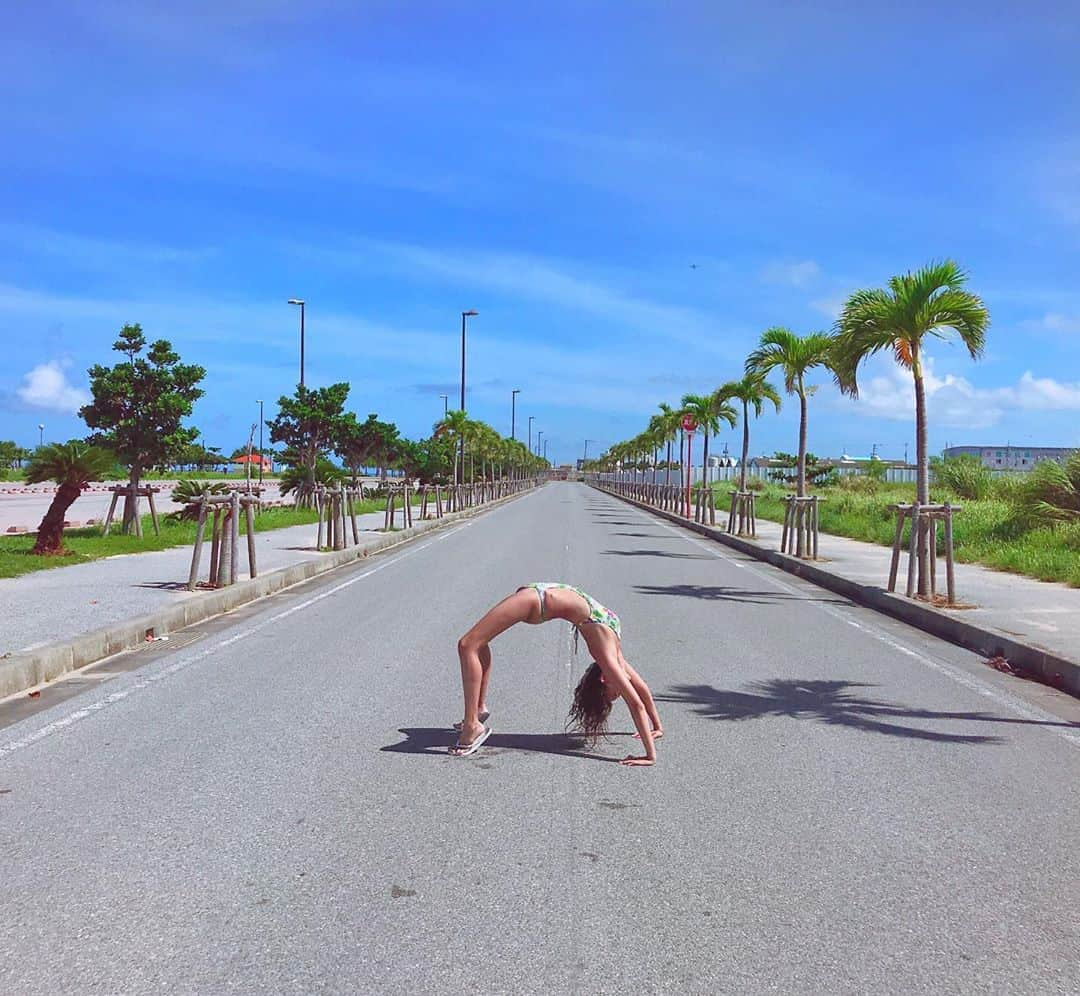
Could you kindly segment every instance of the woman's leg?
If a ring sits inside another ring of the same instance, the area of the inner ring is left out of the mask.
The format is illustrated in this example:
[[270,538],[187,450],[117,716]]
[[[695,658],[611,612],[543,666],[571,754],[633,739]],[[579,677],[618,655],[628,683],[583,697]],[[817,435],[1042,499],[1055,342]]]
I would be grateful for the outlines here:
[[465,712],[459,741],[464,744],[471,743],[483,730],[477,715],[484,700],[490,674],[491,658],[489,642],[502,632],[519,622],[529,622],[539,617],[539,606],[536,592],[531,589],[523,589],[504,599],[486,613],[458,642]]

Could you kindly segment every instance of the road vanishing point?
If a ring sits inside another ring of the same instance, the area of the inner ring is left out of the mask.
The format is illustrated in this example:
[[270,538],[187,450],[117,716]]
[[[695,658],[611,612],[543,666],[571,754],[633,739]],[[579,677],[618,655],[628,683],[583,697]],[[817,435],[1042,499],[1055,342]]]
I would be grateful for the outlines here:
[[[140,993],[1075,993],[1080,991],[1080,702],[992,671],[976,657],[576,483],[553,483],[474,518],[61,681],[31,702],[23,696],[0,707],[0,992],[13,994]],[[622,616],[625,654],[652,686],[666,729],[655,768],[625,768],[613,762],[635,750],[626,708],[616,705],[610,740],[591,751],[563,730],[572,689],[588,661],[565,623],[516,627],[493,642],[492,739],[471,759],[447,756],[462,709],[455,640],[497,599],[536,579],[576,583]]]

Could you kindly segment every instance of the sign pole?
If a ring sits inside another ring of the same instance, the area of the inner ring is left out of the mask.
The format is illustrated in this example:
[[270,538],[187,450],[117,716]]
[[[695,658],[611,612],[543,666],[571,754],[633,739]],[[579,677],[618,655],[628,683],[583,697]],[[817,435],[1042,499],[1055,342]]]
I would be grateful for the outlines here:
[[684,414],[682,421],[682,426],[686,434],[687,442],[687,464],[685,498],[685,517],[689,519],[691,515],[692,445],[693,434],[698,426],[692,417]]

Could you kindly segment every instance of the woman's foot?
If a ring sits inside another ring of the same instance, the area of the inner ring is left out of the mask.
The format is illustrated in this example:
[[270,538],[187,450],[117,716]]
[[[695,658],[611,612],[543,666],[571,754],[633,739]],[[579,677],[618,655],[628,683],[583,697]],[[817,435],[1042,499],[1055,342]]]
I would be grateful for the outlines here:
[[[490,712],[486,709],[481,709],[478,713],[479,722],[482,724],[486,723],[490,716]],[[459,721],[453,724],[453,728],[460,733],[463,723]]]
[[455,756],[465,757],[475,753],[491,734],[491,728],[477,722],[468,732],[472,735],[467,737],[463,731],[456,744],[450,747],[449,753]]

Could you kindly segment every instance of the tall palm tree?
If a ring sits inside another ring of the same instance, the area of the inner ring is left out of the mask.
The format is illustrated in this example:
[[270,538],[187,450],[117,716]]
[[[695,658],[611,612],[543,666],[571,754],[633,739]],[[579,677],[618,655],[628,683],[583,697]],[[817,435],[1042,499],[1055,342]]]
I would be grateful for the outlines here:
[[[946,260],[890,279],[887,287],[857,291],[848,298],[837,321],[833,372],[841,391],[857,398],[857,369],[863,359],[883,349],[890,349],[899,364],[912,372],[915,398],[917,479],[917,504],[929,504],[929,465],[927,447],[927,424],[922,347],[927,336],[945,338],[949,329],[957,333],[974,360],[981,355],[990,321],[989,313],[980,297],[963,289],[968,275],[954,261]],[[916,539],[918,593],[925,597],[929,594],[928,534],[922,532]]]
[[658,426],[667,446],[665,484],[670,486],[671,456],[671,444],[678,434],[680,422],[680,413],[664,402],[659,404],[660,411],[659,415],[654,417],[659,419]]
[[963,289],[968,276],[954,261],[946,260],[890,279],[887,288],[859,290],[848,298],[837,321],[834,361],[836,381],[843,393],[858,397],[857,368],[866,357],[885,349],[891,350],[898,363],[913,374],[915,399],[917,474],[917,500],[921,505],[929,502],[929,476],[925,391],[922,353],[927,335],[944,339],[949,329],[956,332],[974,360],[982,353],[990,320],[989,313],[979,296]]
[[464,410],[454,410],[446,413],[441,421],[436,424],[434,434],[439,437],[448,436],[454,440],[456,450],[454,468],[454,485],[460,484],[463,471],[463,443],[468,433],[470,424],[467,414]]
[[87,484],[105,479],[115,462],[115,457],[108,450],[77,441],[73,441],[63,444],[47,444],[36,449],[32,455],[26,473],[26,482],[33,484],[51,480],[59,484],[56,493],[38,528],[36,541],[32,551],[34,554],[49,555],[63,554],[63,525],[67,511]]
[[724,421],[733,429],[738,417],[736,410],[728,403],[728,399],[717,391],[706,395],[687,394],[682,399],[680,413],[690,415],[704,434],[703,463],[706,487],[708,487],[708,465],[709,437],[720,432],[720,422]]
[[760,372],[746,373],[741,380],[729,382],[717,389],[717,393],[727,399],[740,401],[742,405],[743,436],[742,455],[740,466],[740,491],[746,491],[746,478],[749,447],[749,408],[754,407],[755,417],[760,417],[766,401],[771,402],[777,412],[781,407],[781,400],[777,391]]
[[758,348],[751,353],[746,362],[746,372],[766,374],[777,368],[783,372],[786,392],[799,396],[800,420],[797,466],[797,496],[804,497],[806,488],[807,412],[807,397],[816,391],[816,386],[806,386],[805,379],[807,372],[817,366],[831,370],[833,337],[823,332],[817,332],[801,337],[785,327],[772,327],[762,334]]

